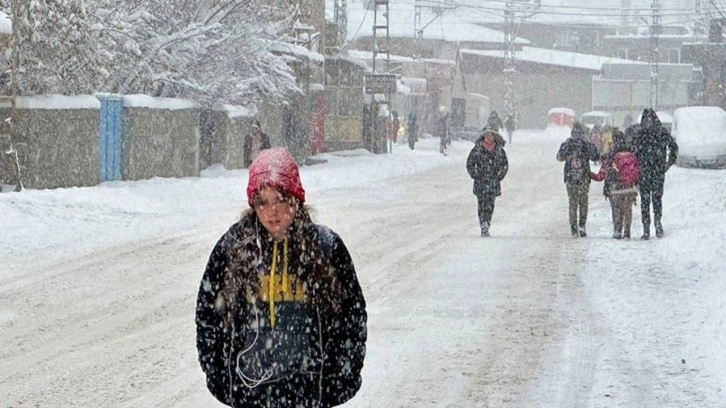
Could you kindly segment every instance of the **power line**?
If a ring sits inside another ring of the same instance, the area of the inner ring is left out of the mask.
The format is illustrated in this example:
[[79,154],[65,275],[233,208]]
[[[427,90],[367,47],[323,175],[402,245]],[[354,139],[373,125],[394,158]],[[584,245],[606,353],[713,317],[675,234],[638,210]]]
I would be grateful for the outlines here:
[[[505,20],[504,10],[500,8],[483,6],[473,6],[465,4],[453,2],[444,2],[440,0],[431,0],[426,2],[427,5],[434,4],[451,7],[453,3],[454,7],[467,8],[477,13],[483,14],[490,18],[494,17],[496,21],[489,19],[482,21],[476,21],[471,19],[467,22],[475,24],[483,24],[497,22]],[[677,20],[671,20],[663,23],[670,25],[687,25],[700,21],[704,18],[696,13],[695,9],[670,8],[671,13],[660,12],[661,18],[671,16],[680,18]],[[566,16],[573,17],[611,17],[621,19],[623,14],[612,14],[608,15],[579,12],[540,11],[537,14],[541,16],[560,17]],[[587,10],[591,11],[606,10],[619,10],[612,8],[592,8],[569,6],[563,6],[560,8],[568,8],[576,10]],[[441,20],[437,22],[442,28],[459,26],[462,21],[450,22],[445,22]],[[592,24],[582,23],[568,21],[564,23],[571,27],[592,27]],[[530,20],[530,24],[546,25],[553,24],[563,24],[562,21],[551,21],[553,22]],[[628,24],[626,25],[618,24],[619,27],[630,28],[648,27],[650,25],[646,24]],[[366,12],[356,33],[357,34],[367,16],[368,7],[366,7]],[[645,11],[650,9],[630,8],[629,11]],[[399,3],[400,4],[413,6],[417,3],[404,2]],[[505,0],[491,0],[491,2],[500,2]],[[520,20],[516,15],[514,20]],[[646,15],[644,12],[638,15]]]
[[[606,7],[588,7],[566,6],[555,6],[541,5],[539,15],[556,16],[591,17],[609,17],[620,18],[624,9],[620,8]],[[454,1],[453,3],[445,2],[442,0],[430,0],[427,4],[446,6],[454,5],[459,8],[490,12],[495,13],[504,13],[504,8],[478,5],[472,5]],[[689,14],[694,14],[694,8],[669,8],[661,7],[661,16],[683,17],[684,13]],[[651,11],[649,8],[627,8],[628,12],[644,14]],[[489,0],[488,3],[500,3],[505,4],[507,0]],[[413,5],[416,3],[404,2],[397,3],[404,5]],[[564,9],[573,11],[560,11]]]
[[[355,39],[360,31],[362,27],[368,13],[368,11],[373,0],[369,0],[368,5],[366,6],[364,15],[356,31],[351,38]],[[350,45],[350,42],[346,40],[348,39],[343,39],[344,42],[340,49],[341,53]]]

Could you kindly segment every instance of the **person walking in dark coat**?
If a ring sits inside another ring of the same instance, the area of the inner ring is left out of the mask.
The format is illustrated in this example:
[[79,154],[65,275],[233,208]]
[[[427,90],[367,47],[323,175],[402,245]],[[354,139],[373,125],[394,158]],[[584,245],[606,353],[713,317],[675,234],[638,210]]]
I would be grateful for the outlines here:
[[444,106],[440,106],[439,110],[440,116],[437,123],[437,133],[440,139],[440,153],[448,156],[448,149],[452,142],[449,125],[449,113]]
[[482,237],[490,236],[489,230],[494,209],[496,196],[501,195],[501,183],[508,171],[508,161],[506,153],[503,148],[504,144],[502,136],[492,130],[485,130],[481,136],[477,139],[467,159],[467,170],[473,181],[473,193],[477,197],[478,207],[478,217]]
[[508,142],[511,143],[512,141],[513,132],[515,131],[516,125],[515,121],[512,115],[508,114],[505,119],[503,123],[503,125],[507,133]]
[[243,167],[248,168],[260,152],[271,147],[270,139],[266,133],[262,132],[260,123],[257,119],[253,119],[249,133],[245,137],[243,143]]
[[640,177],[639,186],[641,197],[641,219],[643,226],[643,234],[641,238],[646,240],[650,238],[650,226],[651,222],[650,209],[652,201],[653,214],[656,236],[660,238],[664,236],[664,232],[662,224],[662,201],[664,189],[665,174],[676,161],[678,157],[678,145],[667,129],[661,123],[655,111],[650,108],[645,108],[642,113],[640,126],[634,141],[635,152],[640,168]]
[[556,155],[556,160],[564,162],[564,182],[566,186],[569,204],[569,220],[571,235],[583,237],[587,236],[586,229],[589,201],[588,197],[590,184],[590,161],[598,161],[598,152],[596,146],[589,141],[587,128],[579,122],[574,122],[571,132],[571,136],[562,143]]
[[257,408],[324,408],[338,406],[351,399],[361,387],[361,374],[366,350],[367,328],[366,304],[351,257],[343,241],[334,231],[311,220],[296,162],[285,148],[274,148],[262,151],[250,167],[247,197],[250,206],[219,240],[212,251],[199,287],[196,309],[196,323],[198,358],[210,391],[223,404],[234,407]]
[[495,110],[492,110],[487,120],[485,127],[494,130],[495,132],[499,132],[502,127],[503,126],[502,121],[498,114]]
[[416,115],[415,113],[409,113],[406,126],[407,138],[408,144],[411,150],[414,150],[415,143],[418,142],[418,127]]

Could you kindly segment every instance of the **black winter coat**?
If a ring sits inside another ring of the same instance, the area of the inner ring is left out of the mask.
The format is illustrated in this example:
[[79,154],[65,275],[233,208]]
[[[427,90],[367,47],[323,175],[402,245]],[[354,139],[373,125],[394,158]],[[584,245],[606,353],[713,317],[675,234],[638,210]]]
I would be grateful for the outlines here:
[[556,160],[565,162],[563,179],[566,184],[585,185],[590,185],[590,161],[597,161],[599,158],[597,146],[580,136],[567,138],[561,145],[556,156]]
[[492,195],[497,196],[501,195],[501,183],[508,171],[508,159],[500,141],[501,136],[495,136],[495,147],[491,152],[481,146],[482,135],[478,138],[468,156],[466,166],[470,177],[474,180],[473,187],[473,193],[478,196],[487,195]]
[[[287,251],[283,251],[281,242],[273,251],[274,242],[259,223],[254,212],[248,212],[221,237],[211,254],[199,288],[196,311],[197,346],[200,365],[206,375],[208,388],[219,401],[232,407],[267,408],[326,408],[342,404],[354,396],[360,388],[367,333],[367,317],[364,300],[349,253],[340,237],[329,228],[312,223],[306,211],[299,209],[295,217]],[[282,280],[290,290],[284,299],[267,300],[271,266],[276,264],[277,270],[284,265],[289,273]],[[287,262],[283,258],[283,252],[288,252]],[[275,251],[277,263],[272,261]]]
[[678,145],[667,129],[663,127],[654,110],[646,108],[643,112],[640,126],[634,140],[634,151],[639,164],[640,174],[639,186],[641,191],[648,192],[661,190],[664,184],[666,171],[676,162],[678,155]]

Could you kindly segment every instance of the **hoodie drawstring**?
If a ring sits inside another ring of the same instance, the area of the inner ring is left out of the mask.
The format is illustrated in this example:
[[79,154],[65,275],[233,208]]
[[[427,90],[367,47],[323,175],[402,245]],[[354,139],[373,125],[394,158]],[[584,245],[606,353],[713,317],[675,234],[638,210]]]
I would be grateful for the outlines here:
[[[272,260],[269,283],[268,284],[268,300],[270,312],[270,324],[272,328],[274,328],[276,319],[275,310],[275,299],[277,259],[277,242],[273,242]],[[283,243],[283,268],[281,272],[282,278],[282,289],[283,293],[287,290],[288,278],[288,240],[286,237]]]

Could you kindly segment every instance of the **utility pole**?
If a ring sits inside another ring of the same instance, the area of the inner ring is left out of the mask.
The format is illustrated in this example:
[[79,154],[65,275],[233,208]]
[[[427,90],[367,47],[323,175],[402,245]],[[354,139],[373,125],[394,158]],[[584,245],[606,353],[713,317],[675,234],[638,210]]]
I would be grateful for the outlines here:
[[516,73],[515,52],[515,42],[516,38],[515,31],[514,7],[513,0],[507,0],[505,7],[505,44],[504,67],[504,84],[505,90],[504,101],[505,113],[513,118],[515,114],[515,99],[516,95],[514,77]]
[[694,38],[698,34],[705,32],[704,27],[705,29],[706,25],[704,25],[703,10],[701,0],[695,0],[694,11],[694,15],[693,32]]
[[[389,13],[389,0],[373,0],[375,8],[374,13],[373,38],[373,48],[372,69],[374,73],[377,72],[376,67],[376,61],[379,54],[384,54],[385,69],[381,72],[388,72],[390,64],[390,52],[389,48],[390,40]],[[378,35],[379,31],[384,32],[384,37],[382,38]],[[379,39],[383,40],[379,46]],[[379,11],[379,7],[384,10]]]
[[652,12],[652,20],[650,29],[651,39],[651,51],[649,60],[650,76],[650,106],[656,109],[659,107],[659,61],[660,57],[659,48],[659,35],[661,31],[660,8],[658,0],[652,0],[651,8]]
[[[432,1],[426,0],[414,0],[414,53],[413,58],[415,59],[419,57],[418,44],[423,35],[425,29],[436,20],[442,16],[445,11],[456,7],[453,2],[453,0],[436,0]],[[424,8],[428,9],[433,14],[433,18],[425,24],[422,23],[422,11]]]
[[511,115],[512,119],[516,118],[516,57],[515,53],[516,49],[516,41],[521,23],[527,18],[535,15],[541,4],[541,0],[530,1],[528,0],[506,0],[504,13],[505,23],[505,42],[504,67],[503,71],[504,75],[504,83],[505,91],[504,102],[505,114]]
[[[373,137],[371,141],[370,151],[377,154],[383,150],[392,152],[392,145],[389,138],[389,126],[393,126],[390,111],[391,95],[396,92],[396,76],[389,73],[390,65],[390,53],[389,0],[372,0],[374,5],[373,28],[372,73],[364,76],[365,92],[372,95],[371,109],[370,109]],[[381,106],[388,104],[389,111],[383,127],[383,135],[380,130],[379,121],[379,113]],[[385,99],[381,101],[376,98],[376,94],[383,94]],[[379,61],[380,56],[385,56],[382,61],[385,65],[381,68]],[[385,148],[386,140],[390,141]]]
[[347,36],[347,5],[346,0],[335,0],[334,5],[334,20],[336,25],[337,31],[337,44],[338,52],[343,49]]
[[694,34],[704,34],[708,33],[712,17],[712,6],[713,4],[711,0],[695,0],[694,15],[694,29]]
[[[418,40],[423,33],[423,30],[421,18],[422,7],[420,2],[417,0],[414,4],[414,41],[418,41]],[[418,50],[415,50],[416,54]]]

